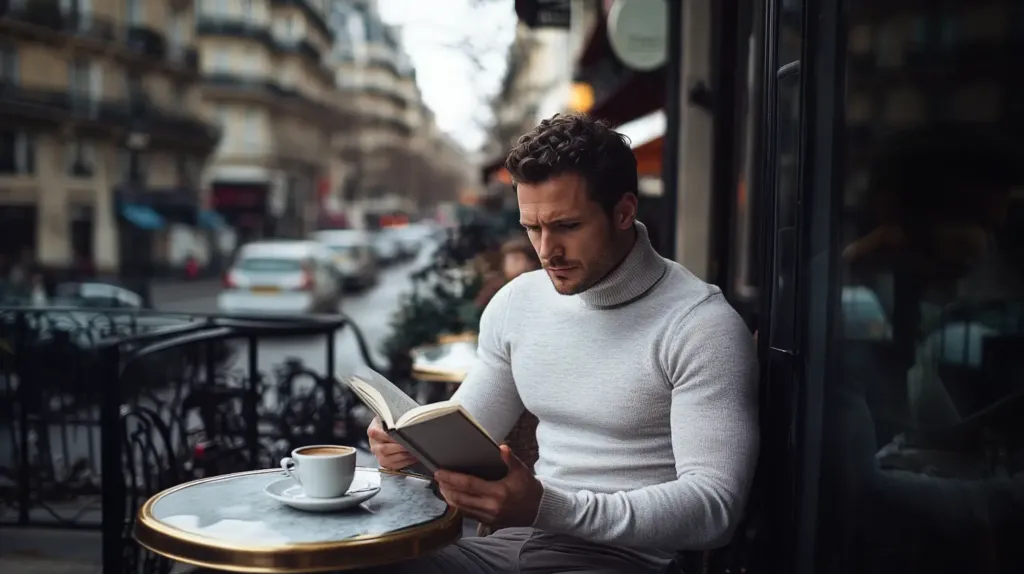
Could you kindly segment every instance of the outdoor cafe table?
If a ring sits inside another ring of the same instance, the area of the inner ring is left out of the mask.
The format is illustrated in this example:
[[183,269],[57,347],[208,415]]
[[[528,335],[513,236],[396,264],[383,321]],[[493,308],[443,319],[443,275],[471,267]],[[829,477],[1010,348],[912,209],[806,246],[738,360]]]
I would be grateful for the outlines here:
[[233,572],[287,573],[332,571],[390,564],[428,554],[453,542],[462,534],[462,516],[436,495],[427,479],[413,475],[360,467],[359,472],[371,472],[379,475],[381,486],[379,493],[355,509],[329,513],[314,513],[292,509],[270,498],[263,490],[269,483],[286,477],[280,469],[253,471],[201,479],[171,488],[153,496],[140,509],[134,532],[135,539],[147,549],[173,560],[199,567]]

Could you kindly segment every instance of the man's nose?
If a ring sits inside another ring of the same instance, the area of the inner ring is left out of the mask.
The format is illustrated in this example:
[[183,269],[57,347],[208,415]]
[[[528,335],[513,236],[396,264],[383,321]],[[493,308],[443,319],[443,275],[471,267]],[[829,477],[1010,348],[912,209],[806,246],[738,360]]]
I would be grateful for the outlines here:
[[556,240],[554,234],[542,230],[540,240],[538,246],[538,255],[542,261],[547,261],[554,257],[557,257],[563,255],[561,246]]

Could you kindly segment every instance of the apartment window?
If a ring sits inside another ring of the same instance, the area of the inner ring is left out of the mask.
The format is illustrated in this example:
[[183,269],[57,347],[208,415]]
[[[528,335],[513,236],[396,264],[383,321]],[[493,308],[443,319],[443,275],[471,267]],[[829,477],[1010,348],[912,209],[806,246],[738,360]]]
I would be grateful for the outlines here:
[[92,142],[86,140],[78,139],[69,142],[67,150],[68,152],[68,175],[81,178],[88,178],[93,176],[95,172],[96,162],[96,155],[95,148]]
[[188,23],[183,14],[177,13],[171,17],[170,26],[170,38],[169,43],[173,51],[180,51],[184,47],[186,38],[185,34]]
[[145,93],[142,78],[140,74],[133,72],[128,72],[125,77],[126,92],[130,101],[137,102],[144,100]]
[[126,7],[126,19],[129,24],[139,26],[145,24],[145,19],[144,4],[146,0],[127,0]]
[[129,183],[144,185],[146,172],[145,159],[144,151],[131,149],[121,149],[119,155],[119,159],[121,175],[123,181]]
[[200,176],[199,161],[194,157],[183,153],[176,156],[176,168],[178,179],[178,185],[182,188],[193,188],[197,186],[199,182]]
[[0,173],[9,175],[16,174],[30,174],[35,172],[35,158],[34,139],[30,133],[15,131],[0,131]]
[[91,26],[92,4],[92,0],[60,0],[60,6],[62,14],[75,19],[79,30],[86,30]]
[[0,83],[17,85],[19,76],[18,65],[18,55],[15,45],[4,43],[0,43]]
[[248,110],[245,115],[243,129],[243,140],[247,149],[253,149],[258,147],[260,143],[260,118],[257,110]]
[[88,97],[91,84],[92,71],[91,62],[86,58],[79,57],[74,59],[69,68],[69,83],[70,89],[75,97]]
[[223,16],[229,14],[230,10],[228,0],[198,0],[202,5],[202,9],[198,11],[202,13],[218,16]]
[[213,71],[224,71],[230,69],[230,54],[226,48],[217,48],[212,51],[211,66]]

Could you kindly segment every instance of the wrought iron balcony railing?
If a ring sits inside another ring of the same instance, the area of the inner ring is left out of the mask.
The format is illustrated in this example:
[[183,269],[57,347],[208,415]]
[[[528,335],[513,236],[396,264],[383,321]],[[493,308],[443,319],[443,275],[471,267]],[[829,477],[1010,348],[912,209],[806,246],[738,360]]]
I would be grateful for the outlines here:
[[249,39],[260,42],[270,48],[275,48],[274,39],[267,25],[236,18],[219,17],[204,15],[197,20],[196,31],[198,35],[235,37]]
[[167,42],[163,34],[149,27],[138,25],[130,25],[125,28],[124,41],[127,49],[140,55],[152,58],[158,60],[165,60],[167,57]]

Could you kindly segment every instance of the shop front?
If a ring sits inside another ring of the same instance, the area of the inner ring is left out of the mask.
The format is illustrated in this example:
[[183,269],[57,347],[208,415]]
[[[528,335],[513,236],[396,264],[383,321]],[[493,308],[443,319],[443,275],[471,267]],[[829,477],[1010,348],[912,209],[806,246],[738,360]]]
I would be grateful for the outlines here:
[[240,182],[215,182],[211,183],[211,206],[237,233],[239,244],[263,238],[275,237],[277,219],[271,210],[271,184],[263,182],[244,183]]

